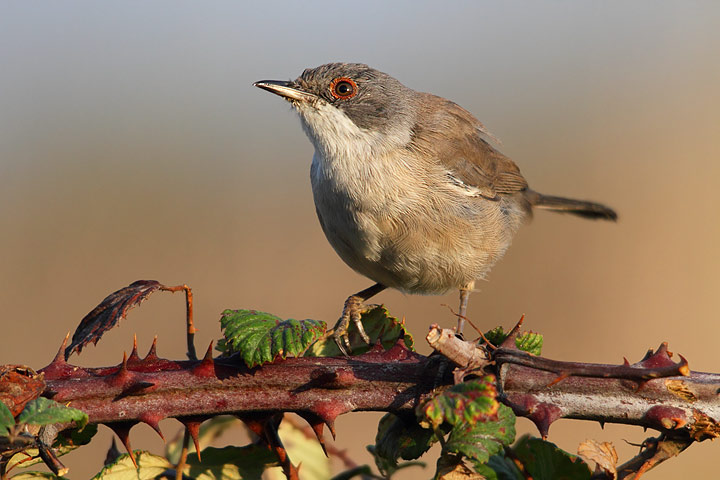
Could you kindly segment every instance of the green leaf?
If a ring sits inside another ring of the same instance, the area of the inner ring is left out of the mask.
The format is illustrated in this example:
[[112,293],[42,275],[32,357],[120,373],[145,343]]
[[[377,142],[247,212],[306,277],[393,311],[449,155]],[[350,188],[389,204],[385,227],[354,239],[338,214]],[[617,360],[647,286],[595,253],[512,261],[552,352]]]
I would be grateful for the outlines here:
[[285,358],[302,356],[311,344],[323,335],[326,329],[326,325],[323,321],[307,320],[281,319],[271,314],[252,310],[225,310],[222,315],[221,324],[225,339],[224,346],[226,354],[239,353],[247,365],[251,367],[274,361],[278,357]]
[[532,332],[526,332],[516,338],[516,345],[519,349],[527,352],[537,356],[541,355],[542,348],[543,344],[543,337],[541,334]]
[[389,413],[382,417],[379,423],[374,446],[369,446],[368,449],[375,459],[376,465],[383,475],[390,476],[399,468],[398,459],[412,460],[418,458],[428,450],[432,444],[438,440],[432,429],[421,427],[414,418],[402,418]]
[[492,469],[497,480],[524,480],[525,476],[520,472],[515,464],[511,459],[504,456],[504,455],[499,454],[491,456],[485,467]]
[[565,452],[552,443],[528,436],[524,436],[513,449],[516,457],[521,461],[529,475],[535,480],[589,480],[591,476],[591,471],[587,464],[578,457]]
[[66,453],[90,442],[93,437],[97,432],[98,428],[97,424],[91,424],[81,428],[77,428],[60,432],[53,445],[53,447],[59,450],[61,455]]
[[431,399],[419,406],[418,413],[421,425],[436,428],[446,422],[454,427],[461,426],[471,426],[480,421],[492,420],[498,411],[499,403],[496,399],[497,392],[495,386],[495,377],[487,376],[480,380],[473,380],[455,385],[449,389]]
[[259,479],[265,470],[269,467],[276,466],[278,462],[276,455],[265,446],[257,445],[251,445],[243,447],[230,446],[222,448],[207,447],[201,453],[202,462],[198,461],[197,454],[188,455],[188,465],[184,473],[196,480],[238,480]]
[[[331,476],[331,471],[330,460],[325,454],[319,443],[314,436],[309,437],[300,429],[288,421],[283,421],[280,426],[278,431],[283,444],[287,450],[290,460],[296,465],[302,464],[301,472],[303,480],[328,480]],[[263,477],[269,480],[287,480],[280,467],[276,467],[268,470]]]
[[165,458],[142,451],[138,450],[134,452],[138,467],[136,468],[128,454],[123,454],[113,463],[104,467],[92,480],[153,480],[167,470],[175,467]]
[[15,421],[13,416],[11,412],[7,406],[2,402],[0,402],[0,436],[8,436],[10,432],[9,433],[9,428],[15,425]]
[[490,341],[493,345],[498,346],[506,339],[508,335],[504,331],[503,326],[498,326],[484,334],[485,338]]
[[451,452],[461,454],[470,460],[476,467],[487,462],[491,456],[500,452],[506,446],[513,442],[515,437],[515,415],[509,407],[499,404],[495,419],[487,419],[471,424],[459,424],[452,429],[443,448],[443,453]]
[[26,471],[18,474],[11,477],[10,476],[11,480],[36,480],[40,479],[49,480],[59,480],[66,479],[66,477],[60,477],[53,474],[49,472]]
[[[388,311],[384,306],[380,305],[362,313],[361,322],[372,343],[367,344],[360,335],[355,325],[352,321],[349,328],[349,338],[353,355],[358,355],[366,352],[379,341],[385,350],[392,348],[399,338],[403,339],[406,347],[414,351],[414,340],[405,327],[405,323],[390,315]],[[305,356],[324,357],[343,355],[332,337],[326,337],[315,343],[307,352]]]
[[[525,351],[534,355],[541,355],[541,352],[543,344],[543,337],[541,334],[533,332],[525,332],[517,337],[515,341],[517,348],[523,351]],[[499,345],[507,338],[508,334],[504,332],[502,327],[499,326],[485,333],[485,337],[494,345]]]
[[17,423],[22,423],[36,425],[45,425],[59,423],[68,423],[74,421],[80,429],[87,424],[88,416],[80,410],[68,407],[51,400],[43,397],[40,397],[27,403],[25,407],[18,417]]
[[501,480],[502,477],[499,476],[497,472],[486,464],[477,464],[479,465],[474,465],[474,469],[476,473],[482,475],[483,480]]

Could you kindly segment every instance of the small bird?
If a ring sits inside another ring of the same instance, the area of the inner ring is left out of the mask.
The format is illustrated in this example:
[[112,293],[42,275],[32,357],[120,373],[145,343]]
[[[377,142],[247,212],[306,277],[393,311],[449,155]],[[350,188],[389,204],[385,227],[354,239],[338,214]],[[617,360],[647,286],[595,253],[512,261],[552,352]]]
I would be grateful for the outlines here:
[[298,113],[304,130],[315,148],[310,175],[317,215],[328,241],[347,265],[377,283],[347,298],[341,316],[333,330],[334,339],[344,354],[343,341],[349,350],[348,328],[352,320],[365,341],[370,343],[360,320],[365,301],[388,287],[414,294],[440,294],[459,288],[458,333],[462,332],[469,294],[476,280],[484,278],[494,264],[502,257],[519,227],[531,218],[533,207],[568,213],[591,219],[617,220],[614,210],[600,204],[541,194],[531,189],[515,163],[491,146],[485,138],[492,138],[483,125],[470,113],[452,101],[408,88],[390,75],[360,63],[330,63],[305,70],[297,79],[289,81],[262,80],[252,84],[287,99]]

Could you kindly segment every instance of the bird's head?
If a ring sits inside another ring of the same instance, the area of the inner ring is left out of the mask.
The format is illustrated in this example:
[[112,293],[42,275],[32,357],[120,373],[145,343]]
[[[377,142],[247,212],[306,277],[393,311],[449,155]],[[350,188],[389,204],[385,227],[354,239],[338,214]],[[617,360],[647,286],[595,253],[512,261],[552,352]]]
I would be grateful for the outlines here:
[[375,148],[391,148],[403,145],[409,141],[415,116],[414,99],[415,92],[388,75],[363,64],[353,63],[330,63],[315,68],[307,69],[295,80],[287,81],[264,80],[253,83],[258,87],[276,94],[288,100],[299,114],[306,132],[317,148],[336,150],[340,148],[357,150],[351,145],[359,142]]

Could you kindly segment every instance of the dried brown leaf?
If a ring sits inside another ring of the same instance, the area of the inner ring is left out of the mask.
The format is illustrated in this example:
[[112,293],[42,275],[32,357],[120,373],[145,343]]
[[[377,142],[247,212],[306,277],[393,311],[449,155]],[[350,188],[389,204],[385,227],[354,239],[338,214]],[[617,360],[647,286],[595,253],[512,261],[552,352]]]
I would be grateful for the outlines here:
[[448,465],[442,466],[439,465],[436,477],[437,480],[485,480],[487,477],[475,472],[461,461],[456,463],[454,462]]
[[167,288],[155,280],[139,280],[109,295],[97,306],[83,318],[73,335],[71,345],[66,348],[65,353],[66,361],[72,353],[81,351],[83,347],[90,343],[96,344],[105,332],[116,326],[121,319],[125,317],[131,308],[138,305],[155,291]]
[[598,442],[592,439],[589,439],[579,445],[577,454],[588,464],[592,460],[596,465],[595,473],[601,472],[611,476],[612,479],[617,478],[617,468],[618,456],[612,444],[608,442]]

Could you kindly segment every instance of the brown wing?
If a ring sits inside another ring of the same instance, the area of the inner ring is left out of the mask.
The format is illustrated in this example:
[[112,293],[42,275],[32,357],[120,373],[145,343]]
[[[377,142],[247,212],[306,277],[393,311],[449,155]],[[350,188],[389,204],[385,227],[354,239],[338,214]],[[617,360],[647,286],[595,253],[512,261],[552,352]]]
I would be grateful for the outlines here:
[[421,112],[419,116],[422,120],[415,125],[411,143],[411,147],[426,155],[430,155],[443,164],[453,178],[468,186],[478,189],[482,196],[493,199],[497,198],[499,194],[510,194],[526,190],[528,185],[516,164],[510,159],[495,149],[481,137],[481,132],[485,132],[484,126],[467,111],[458,105],[443,98],[428,94],[421,94],[419,105]]

